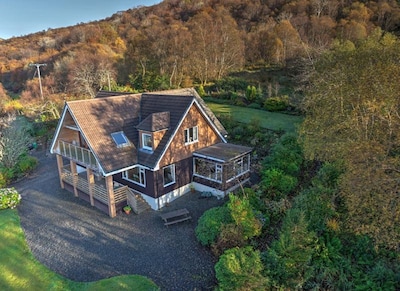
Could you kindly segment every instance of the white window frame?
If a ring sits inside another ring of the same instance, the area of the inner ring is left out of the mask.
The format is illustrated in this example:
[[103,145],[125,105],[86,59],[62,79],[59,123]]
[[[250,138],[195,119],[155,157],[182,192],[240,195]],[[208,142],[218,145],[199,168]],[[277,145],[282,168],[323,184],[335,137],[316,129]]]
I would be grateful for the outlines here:
[[[233,170],[235,174],[234,177],[229,178],[227,181],[228,182],[229,182],[241,176],[250,171],[250,154],[247,154],[233,161]],[[244,160],[247,159],[247,161]]]
[[153,147],[149,147],[146,143],[145,144],[146,138],[144,137],[149,137],[151,141],[152,145],[153,146],[153,144],[152,135],[148,133],[142,133],[142,148],[148,150],[152,151],[153,149]]
[[186,145],[198,142],[198,126],[193,126],[195,127],[188,128],[184,130],[185,145]]
[[[122,174],[122,178],[126,180],[141,186],[145,187],[146,185],[146,175],[145,168],[141,167],[137,167],[123,172]],[[133,180],[134,179],[129,178],[129,171],[134,169],[138,169],[138,175],[139,181]]]
[[[175,169],[175,165],[173,164],[171,165],[169,165],[165,167],[163,167],[163,174],[162,172],[163,179],[163,183],[164,187],[170,186],[171,185],[175,183],[176,182]],[[166,183],[165,178],[165,170],[168,168],[172,169],[171,170],[172,178],[171,176],[172,180],[173,181]]]
[[[222,183],[223,175],[223,165],[214,161],[204,159],[195,157],[193,163],[194,161],[194,176],[196,176],[212,181],[219,183]],[[197,168],[196,165],[196,160],[203,161],[207,163],[212,163],[214,167],[213,166],[214,171],[212,172],[210,167],[210,173],[206,176],[199,173]]]

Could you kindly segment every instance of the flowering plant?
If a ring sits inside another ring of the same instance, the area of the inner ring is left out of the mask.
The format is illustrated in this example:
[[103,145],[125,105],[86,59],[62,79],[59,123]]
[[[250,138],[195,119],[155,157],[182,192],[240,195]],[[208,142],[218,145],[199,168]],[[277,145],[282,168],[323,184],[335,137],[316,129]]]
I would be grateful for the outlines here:
[[14,208],[19,204],[21,200],[21,196],[17,191],[15,188],[2,188],[4,189],[0,189],[0,209],[5,209],[9,208],[13,209]]

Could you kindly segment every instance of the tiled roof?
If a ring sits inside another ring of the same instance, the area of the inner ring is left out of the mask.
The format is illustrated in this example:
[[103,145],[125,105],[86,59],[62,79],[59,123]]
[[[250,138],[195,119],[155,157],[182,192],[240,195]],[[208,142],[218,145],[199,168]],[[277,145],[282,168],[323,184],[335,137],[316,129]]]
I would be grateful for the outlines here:
[[226,143],[220,143],[201,149],[197,150],[194,154],[195,155],[207,157],[216,159],[222,161],[227,162],[248,153],[252,151],[252,148],[244,146]]
[[[118,171],[136,164],[140,164],[152,168],[156,167],[166,148],[186,114],[195,100],[214,124],[221,134],[225,135],[226,131],[193,88],[138,94],[126,94],[120,95],[116,92],[100,92],[96,98],[92,99],[67,102],[66,106],[80,129],[89,146],[97,158],[105,174]],[[164,129],[168,129],[165,133],[157,148],[152,152],[139,149],[139,129],[153,132]],[[123,131],[129,140],[131,145],[127,147],[117,147],[110,133]]]
[[96,94],[95,98],[101,98],[117,96],[126,95],[131,95],[134,93],[126,93],[111,91],[105,91],[101,90]]
[[153,113],[146,117],[136,128],[140,130],[154,132],[166,129],[168,129],[170,122],[170,112],[166,111],[168,112],[161,112]]
[[171,95],[167,95],[149,94],[147,93],[142,95],[141,104],[141,116],[145,119],[155,113],[165,111],[169,111],[169,128],[164,135],[158,146],[153,153],[146,151],[138,150],[138,163],[149,167],[154,168],[161,157],[169,141],[172,137],[181,121],[185,116],[185,114],[188,110],[194,99],[194,97]]
[[[134,95],[126,95],[109,98],[91,99],[67,102],[67,107],[81,130],[88,144],[100,162],[103,169],[106,173],[110,172],[130,166],[132,162],[137,160],[136,152],[136,146],[138,143],[137,131],[135,127],[138,123],[140,110],[140,94]],[[123,131],[131,143],[131,146],[118,148],[112,138],[110,133]]]
[[216,117],[214,114],[208,107],[204,101],[197,92],[194,88],[181,88],[183,89],[178,89],[168,90],[157,92],[152,92],[152,94],[176,95],[185,96],[193,96],[200,105],[210,119],[214,124],[222,136],[226,136],[228,134],[225,128],[224,127]]

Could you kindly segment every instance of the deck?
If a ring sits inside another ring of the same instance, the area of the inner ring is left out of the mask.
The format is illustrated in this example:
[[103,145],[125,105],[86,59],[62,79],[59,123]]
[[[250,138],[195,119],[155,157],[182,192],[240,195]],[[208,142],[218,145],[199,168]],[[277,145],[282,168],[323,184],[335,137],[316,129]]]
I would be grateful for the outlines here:
[[[109,200],[106,187],[103,180],[97,181],[93,184],[89,184],[86,178],[82,177],[79,175],[74,175],[71,171],[67,169],[68,165],[62,168],[62,179],[64,183],[66,183],[72,187],[76,186],[77,190],[88,196],[86,197],[80,197],[85,200],[89,200],[92,204],[98,208],[103,211],[108,210]],[[115,203],[117,210],[121,210],[126,204],[127,198],[127,186],[122,186],[120,187],[115,187],[114,189]],[[91,191],[93,196],[93,204],[90,200]],[[101,207],[96,201],[100,203],[107,207]],[[96,206],[99,205],[99,207]]]

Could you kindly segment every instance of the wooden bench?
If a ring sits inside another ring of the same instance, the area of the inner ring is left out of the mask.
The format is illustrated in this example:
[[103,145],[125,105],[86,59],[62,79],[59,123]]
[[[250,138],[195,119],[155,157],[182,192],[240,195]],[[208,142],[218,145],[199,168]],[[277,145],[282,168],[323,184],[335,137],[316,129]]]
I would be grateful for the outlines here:
[[185,208],[181,209],[176,210],[161,214],[160,216],[163,220],[164,221],[164,225],[166,226],[177,223],[192,219],[191,218],[191,216],[189,216],[189,211]]

